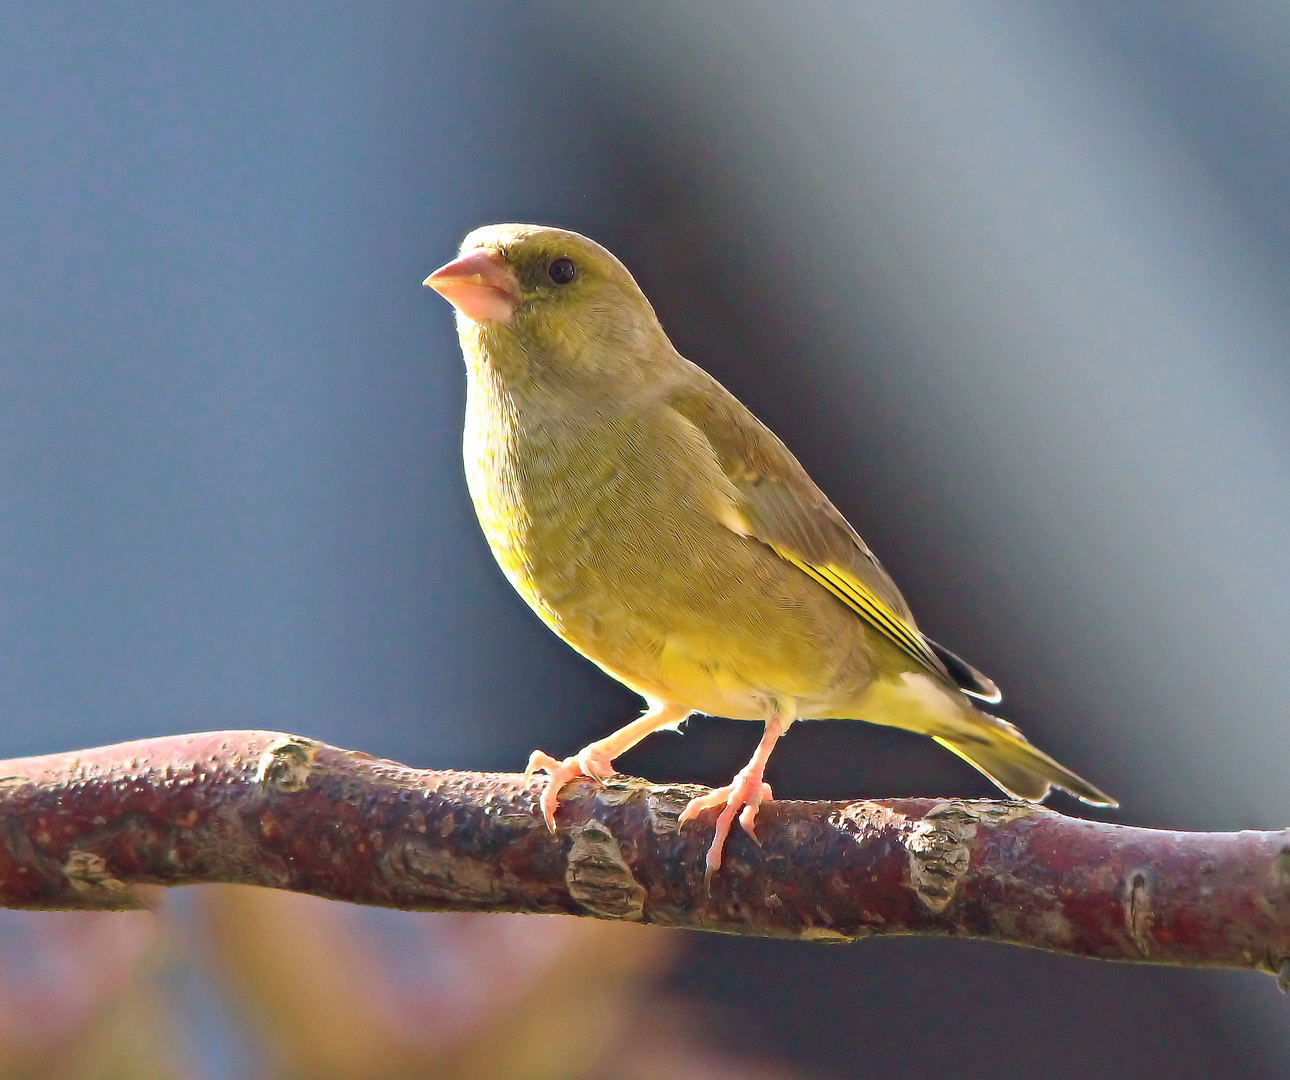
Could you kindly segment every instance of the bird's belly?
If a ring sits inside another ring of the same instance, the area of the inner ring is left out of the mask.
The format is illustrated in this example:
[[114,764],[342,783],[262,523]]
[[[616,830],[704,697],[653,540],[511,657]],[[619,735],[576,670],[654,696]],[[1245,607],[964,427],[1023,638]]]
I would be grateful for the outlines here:
[[[869,675],[860,622],[830,596],[817,597],[815,583],[793,573],[779,575],[779,563],[732,557],[719,562],[692,560],[674,551],[670,561],[647,556],[608,573],[603,560],[569,561],[558,573],[526,566],[514,578],[520,591],[544,620],[567,642],[620,681],[648,698],[682,704],[698,712],[738,719],[763,720],[775,712],[802,716],[820,715],[842,693],[849,698],[868,682]],[[755,543],[729,534],[739,545]]]

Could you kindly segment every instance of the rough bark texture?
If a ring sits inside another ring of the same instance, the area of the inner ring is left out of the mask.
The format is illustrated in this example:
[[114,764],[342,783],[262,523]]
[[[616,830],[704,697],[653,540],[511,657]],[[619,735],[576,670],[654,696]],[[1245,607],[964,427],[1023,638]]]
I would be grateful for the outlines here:
[[1083,821],[1022,803],[933,799],[764,804],[758,819],[760,846],[736,829],[710,893],[704,889],[703,861],[711,826],[710,814],[678,831],[676,817],[697,788],[616,778],[602,787],[586,780],[569,786],[552,836],[535,810],[536,780],[527,788],[518,775],[416,770],[294,736],[258,731],[230,731],[160,738],[72,753],[0,762],[0,904],[11,907],[121,909],[139,906],[133,884],[247,883],[403,909],[566,913],[724,932],[842,942],[877,934],[940,934],[983,938],[1108,960],[1262,969],[1290,982],[1290,832],[1178,833]]

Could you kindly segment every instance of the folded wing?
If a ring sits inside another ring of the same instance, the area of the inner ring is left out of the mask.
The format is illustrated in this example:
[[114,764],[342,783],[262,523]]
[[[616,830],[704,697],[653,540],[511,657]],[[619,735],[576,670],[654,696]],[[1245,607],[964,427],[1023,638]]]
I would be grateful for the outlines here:
[[922,635],[898,588],[860,537],[817,486],[783,443],[707,374],[694,367],[695,378],[669,395],[668,404],[695,426],[709,442],[739,498],[739,523],[747,534],[762,542],[824,587],[922,667],[955,684],[961,691],[988,702],[1000,701],[1000,690],[991,680],[951,652]]

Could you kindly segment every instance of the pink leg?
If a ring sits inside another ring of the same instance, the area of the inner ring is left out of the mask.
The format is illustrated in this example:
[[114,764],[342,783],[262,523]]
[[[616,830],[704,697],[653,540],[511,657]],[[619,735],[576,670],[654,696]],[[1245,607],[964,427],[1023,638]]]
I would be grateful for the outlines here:
[[589,744],[576,754],[561,761],[537,749],[531,755],[524,775],[526,782],[538,771],[549,773],[549,778],[540,797],[539,805],[550,830],[555,831],[555,815],[560,790],[572,780],[584,775],[602,782],[614,773],[613,760],[653,732],[678,723],[690,714],[690,709],[678,705],[651,703],[650,709],[643,715],[605,738]]
[[734,778],[732,783],[691,800],[680,814],[677,825],[683,825],[706,809],[722,807],[715,826],[714,837],[706,857],[705,882],[710,886],[712,876],[720,866],[725,842],[736,815],[745,831],[755,840],[754,822],[760,803],[773,798],[770,786],[764,782],[764,769],[775,744],[789,725],[777,714],[766,721],[766,729],[751,760]]

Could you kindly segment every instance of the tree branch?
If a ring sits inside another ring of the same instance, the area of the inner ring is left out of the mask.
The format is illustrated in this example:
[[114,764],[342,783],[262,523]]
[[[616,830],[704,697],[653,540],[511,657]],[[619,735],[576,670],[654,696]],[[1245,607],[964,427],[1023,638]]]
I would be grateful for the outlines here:
[[837,803],[765,803],[757,819],[759,843],[734,832],[709,895],[703,884],[703,861],[711,826],[708,816],[678,832],[677,814],[698,788],[617,777],[602,787],[586,780],[566,788],[554,836],[542,824],[533,793],[517,775],[416,770],[306,739],[262,731],[229,731],[151,739],[85,751],[0,762],[0,904],[7,907],[121,909],[141,906],[132,884],[250,883],[347,901],[424,911],[515,911],[577,914],[739,934],[844,942],[882,933],[978,937],[1106,960],[1261,969],[1290,984],[1290,831],[1224,834],[1157,831],[1081,820],[1017,802],[907,799]]

